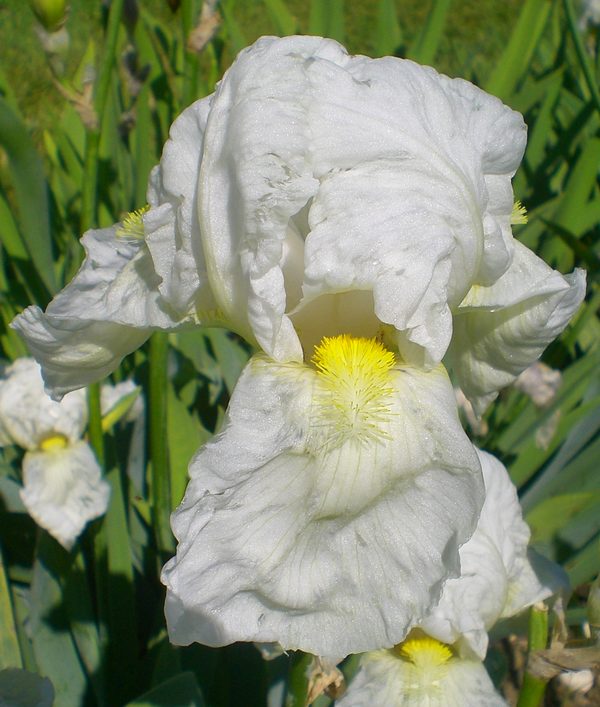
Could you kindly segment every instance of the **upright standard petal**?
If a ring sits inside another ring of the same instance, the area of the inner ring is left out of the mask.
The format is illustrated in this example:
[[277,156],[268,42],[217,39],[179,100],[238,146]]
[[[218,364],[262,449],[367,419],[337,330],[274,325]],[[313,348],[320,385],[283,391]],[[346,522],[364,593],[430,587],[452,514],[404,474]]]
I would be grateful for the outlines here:
[[20,494],[26,508],[37,524],[47,530],[65,549],[70,550],[85,526],[89,521],[104,514],[108,506],[110,487],[101,477],[101,471],[93,453],[87,443],[81,441],[74,444],[55,447],[34,452],[27,452],[23,460],[23,488]]
[[460,658],[450,646],[417,632],[404,642],[390,650],[382,650],[369,653],[361,657],[361,666],[343,698],[335,703],[337,707],[507,707],[507,703],[496,691],[481,661]]
[[522,516],[516,489],[512,483],[504,466],[492,455],[478,450],[486,491],[486,497],[475,532],[469,541],[460,548],[461,575],[446,582],[439,603],[421,625],[428,634],[446,643],[456,644],[463,654],[484,659],[488,644],[488,632],[499,619],[515,615],[529,606],[548,597],[569,583],[563,571],[555,564],[552,571],[539,578],[528,556],[529,529]]
[[75,391],[67,395],[59,402],[51,400],[45,392],[39,364],[31,358],[23,358],[16,361],[5,369],[0,379],[0,426],[3,431],[3,443],[8,444],[15,444],[27,450],[38,450],[51,439],[63,440],[65,445],[79,441],[87,425],[87,405],[84,391]]
[[164,568],[162,578],[167,587],[166,613],[170,639],[177,644],[201,643],[217,646],[237,641],[278,642],[285,648],[336,657],[398,643],[438,600],[444,580],[459,573],[458,549],[474,531],[483,498],[478,458],[458,421],[452,388],[442,367],[426,372],[396,363],[394,355],[375,341],[344,336],[325,340],[317,349],[313,368],[299,364],[278,364],[257,356],[248,364],[234,391],[222,433],[198,453],[190,467],[191,480],[182,504],[172,516],[172,526],[179,543],[177,554]]
[[[238,330],[278,360],[300,360],[322,336],[340,333],[351,317],[355,335],[372,336],[381,321],[397,329],[397,344],[406,359],[433,365],[441,360],[452,334],[451,309],[458,306],[473,283],[491,284],[509,267],[512,256],[510,221],[513,200],[510,181],[523,155],[526,128],[520,115],[465,81],[449,79],[426,67],[395,58],[372,59],[349,56],[337,42],[316,37],[263,38],[240,55],[215,91],[204,137],[204,152],[200,170],[198,205],[207,270],[217,302]],[[363,295],[360,317],[355,315],[356,298]]]
[[538,358],[549,343],[561,333],[585,297],[585,272],[577,268],[572,274],[564,276],[553,270],[526,247],[515,240],[515,251],[513,263],[506,273],[491,287],[473,287],[455,313],[453,337],[448,360],[464,393],[471,401],[476,412],[481,413],[498,394],[498,390],[512,383],[518,375]]
[[195,103],[184,111],[171,126],[169,139],[164,147],[160,163],[153,170],[149,178],[148,201],[152,208],[145,216],[146,240],[157,274],[162,278],[157,288],[166,302],[181,315],[196,316],[204,323],[214,323],[218,318],[215,302],[209,285],[202,251],[197,209],[197,180],[203,152],[203,137],[212,100],[210,96]]

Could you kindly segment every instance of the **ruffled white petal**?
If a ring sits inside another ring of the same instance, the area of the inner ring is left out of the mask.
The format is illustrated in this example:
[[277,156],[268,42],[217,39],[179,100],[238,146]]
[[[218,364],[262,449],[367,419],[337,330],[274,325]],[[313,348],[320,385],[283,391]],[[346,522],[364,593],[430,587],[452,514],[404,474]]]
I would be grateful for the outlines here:
[[58,398],[66,393],[90,384],[106,376],[118,367],[123,357],[140,347],[151,334],[151,330],[146,328],[139,329],[110,322],[93,322],[83,319],[57,320],[35,306],[29,306],[11,324],[25,339],[30,352],[42,366],[47,392]]
[[[314,37],[290,37],[282,39],[263,38],[240,55],[215,92],[207,125],[200,176],[198,205],[208,272],[217,301],[238,329],[278,360],[299,360],[315,339],[341,330],[335,318],[323,323],[330,327],[305,335],[305,321],[296,333],[291,322],[316,300],[358,291],[372,293],[374,307],[357,326],[360,333],[371,332],[379,319],[400,329],[398,344],[404,355],[433,364],[441,359],[451,335],[450,308],[459,304],[473,282],[491,283],[511,264],[512,248],[509,220],[512,207],[510,179],[519,164],[526,139],[522,117],[467,82],[450,79],[406,60],[350,57],[337,42]],[[342,297],[337,301],[339,317],[348,318],[349,303]]]
[[0,425],[4,432],[4,442],[16,444],[25,449],[36,450],[45,439],[59,434],[71,443],[78,441],[83,434],[87,423],[87,408],[85,391],[75,391],[67,395],[59,402],[51,400],[45,392],[40,367],[37,362],[29,358],[23,358],[16,361],[5,369],[0,380]]
[[212,98],[208,97],[195,103],[184,111],[171,126],[169,139],[164,147],[160,163],[149,176],[148,201],[153,208],[144,217],[147,245],[152,257],[156,271],[162,280],[157,287],[165,301],[182,316],[198,317],[204,323],[215,318],[214,313],[216,306],[207,278],[196,206],[196,189],[203,148],[203,138]]
[[45,529],[69,551],[87,523],[105,513],[108,505],[110,486],[102,479],[100,468],[91,449],[86,443],[81,441],[60,450],[52,451],[27,452],[23,461],[23,488],[20,495],[29,513],[39,525]]
[[488,644],[488,630],[501,618],[511,616],[556,592],[564,582],[562,571],[556,565],[551,572],[546,571],[538,576],[528,556],[529,529],[523,518],[516,491],[503,465],[492,455],[478,450],[486,489],[486,497],[476,530],[472,537],[460,550],[461,576],[446,581],[439,604],[422,623],[423,630],[440,641],[452,644],[457,643],[466,654],[484,659]]
[[489,403],[497,396],[498,390],[513,382],[518,375],[538,358],[549,343],[564,329],[585,296],[585,272],[577,268],[572,274],[564,276],[553,270],[522,244],[515,241],[514,261],[508,271],[491,287],[473,287],[455,314],[453,339],[449,352],[449,362],[456,374],[460,386],[478,413],[483,412]]
[[57,395],[87,384],[105,375],[118,365],[123,356],[140,346],[150,334],[152,328],[173,328],[180,323],[175,313],[169,311],[162,300],[157,288],[160,281],[145,243],[142,238],[132,239],[119,235],[116,227],[88,232],[81,239],[87,254],[85,260],[76,276],[51,302],[44,313],[32,306],[14,320],[13,326],[25,339],[32,353],[41,364],[47,386]]
[[[174,124],[161,163],[151,175],[149,190],[150,210],[139,217],[139,226],[130,235],[127,228],[117,224],[111,228],[88,231],[81,239],[87,255],[77,275],[52,301],[44,313],[32,306],[14,320],[13,325],[24,337],[31,352],[42,364],[46,384],[53,394],[58,395],[98,380],[116,368],[124,356],[139,347],[154,329],[173,329],[185,323],[214,322],[218,317],[204,270],[195,205],[196,182],[202,146],[202,138],[209,102],[203,101],[188,109]],[[194,241],[199,252],[192,253]]]
[[54,320],[86,320],[92,322],[108,321],[117,324],[139,328],[150,327],[171,328],[177,320],[161,300],[158,290],[159,278],[143,238],[130,238],[120,234],[118,226],[104,229],[88,231],[81,240],[86,252],[85,260],[73,281],[58,294],[47,308],[47,315]]
[[452,389],[442,368],[426,373],[405,366],[392,369],[393,390],[387,412],[376,423],[375,437],[366,445],[350,439],[329,447],[328,413],[320,396],[317,372],[297,364],[280,365],[257,357],[249,363],[236,386],[222,433],[199,452],[190,467],[191,480],[183,502],[173,515],[172,526],[179,543],[177,554],[164,568],[162,578],[168,589],[166,611],[170,640],[177,644],[202,643],[217,646],[237,641],[279,642],[286,649],[301,649],[318,655],[339,656],[397,643],[438,598],[444,578],[458,575],[458,547],[472,535],[481,504],[481,485],[477,457],[459,425]]
[[496,691],[482,663],[478,661],[453,657],[437,671],[433,671],[428,675],[419,673],[411,663],[400,658],[391,651],[378,651],[363,656],[360,670],[352,681],[344,697],[335,703],[337,707],[507,707],[507,703]]

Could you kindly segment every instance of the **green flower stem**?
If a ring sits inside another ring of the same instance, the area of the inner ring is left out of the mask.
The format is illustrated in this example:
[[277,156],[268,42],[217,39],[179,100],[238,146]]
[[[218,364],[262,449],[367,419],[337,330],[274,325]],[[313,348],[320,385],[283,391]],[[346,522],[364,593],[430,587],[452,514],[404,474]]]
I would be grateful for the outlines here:
[[569,31],[573,40],[576,52],[596,109],[600,114],[600,93],[597,82],[595,77],[594,70],[591,60],[584,46],[581,34],[577,25],[577,21],[572,2],[571,0],[563,0],[563,3]]
[[[107,542],[107,574],[105,578],[108,592],[108,617],[111,640],[108,649],[107,674],[112,675],[122,673],[123,679],[109,682],[110,696],[109,703],[123,705],[143,687],[139,685],[138,662],[138,644],[136,610],[134,591],[134,575],[129,530],[127,520],[128,505],[123,486],[123,480],[119,468],[109,463],[109,470],[106,477],[111,487],[111,501],[107,512],[104,526]],[[114,459],[116,450],[109,447],[109,459]]]
[[[102,518],[95,528],[93,535],[89,541],[84,537],[84,541],[88,556],[93,557],[92,572],[96,595],[96,603],[99,622],[99,649],[103,654],[108,646],[108,599],[109,591],[107,581],[107,543],[106,518]],[[91,447],[102,470],[105,471],[105,451],[100,400],[100,383],[94,383],[88,387],[88,439]],[[98,680],[104,680],[103,675]]]
[[286,696],[285,707],[305,707],[307,703],[308,692],[309,670],[313,655],[297,651],[291,656],[288,678],[287,694]]
[[[531,608],[529,618],[528,645],[528,654],[530,655],[533,651],[542,650],[546,648],[548,636],[548,612],[547,607],[539,605]],[[539,707],[544,694],[546,686],[546,681],[534,676],[530,673],[526,672],[524,678],[522,687],[517,705],[517,707]]]
[[102,60],[99,67],[98,76],[95,88],[94,105],[96,116],[96,126],[89,128],[86,132],[86,140],[84,160],[84,171],[82,188],[81,229],[84,232],[96,224],[98,162],[98,152],[102,128],[103,116],[106,105],[116,50],[119,26],[125,0],[112,0],[109,12],[105,42]]
[[157,332],[151,337],[149,365],[150,369],[149,392],[149,441],[152,475],[151,489],[152,493],[151,503],[153,522],[158,552],[171,552],[173,548],[173,539],[170,529],[169,520],[171,509],[169,467],[166,428],[167,420],[167,388],[168,382],[167,371],[168,335],[163,332]]

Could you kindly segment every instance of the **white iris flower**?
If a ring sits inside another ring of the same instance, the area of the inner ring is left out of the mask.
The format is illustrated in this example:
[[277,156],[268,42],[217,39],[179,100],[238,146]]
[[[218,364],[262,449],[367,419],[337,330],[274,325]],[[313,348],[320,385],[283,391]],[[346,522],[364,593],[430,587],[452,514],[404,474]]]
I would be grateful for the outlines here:
[[174,123],[160,164],[151,176],[148,198],[151,208],[134,222],[84,235],[87,260],[73,282],[51,302],[45,314],[31,307],[14,322],[43,368],[48,386],[56,395],[99,378],[145,340],[153,328],[170,329],[184,324],[225,322],[278,361],[303,361],[322,337],[344,333],[373,338],[385,324],[405,360],[431,368],[441,361],[453,340],[452,358],[462,389],[481,407],[525,368],[565,326],[583,297],[584,277],[580,271],[565,279],[512,239],[511,222],[524,220],[518,208],[513,211],[512,177],[520,162],[527,137],[522,116],[466,81],[445,77],[434,70],[402,59],[350,56],[336,41],[314,37],[264,38],[240,54],[212,95],[190,106]]
[[562,570],[546,560],[545,577],[538,577],[527,555],[529,529],[523,520],[515,489],[503,465],[492,456],[484,452],[478,452],[482,467],[486,490],[486,498],[477,527],[471,539],[460,548],[461,575],[446,582],[439,603],[405,641],[391,649],[371,652],[361,658],[361,667],[343,699],[335,703],[341,707],[498,707],[508,705],[495,690],[482,662],[488,647],[488,630],[500,619],[512,616],[557,591],[564,582]]
[[222,432],[199,452],[190,465],[190,481],[184,500],[172,517],[172,528],[179,541],[177,555],[165,566],[162,578],[167,587],[166,611],[170,640],[181,645],[198,642],[218,647],[236,641],[278,642],[286,649],[301,649],[319,655],[334,657],[397,644],[438,600],[444,580],[460,573],[459,548],[473,533],[484,497],[479,461],[458,420],[453,390],[441,365],[428,372],[396,362],[394,355],[375,340],[339,336],[325,339],[316,350],[312,367],[299,363],[280,364],[259,356],[249,362],[234,390]]
[[[87,423],[86,391],[80,390],[65,395],[60,403],[50,399],[45,392],[39,366],[33,359],[19,359],[5,369],[0,380],[0,446],[15,444],[26,450],[22,464],[23,487],[20,493],[22,501],[32,518],[69,551],[88,521],[104,514],[108,506],[110,487],[101,475],[101,470],[89,445],[82,439]],[[117,385],[114,390],[103,392],[103,397],[111,408],[121,398],[131,393],[136,388],[132,382]]]
[[214,93],[206,130],[198,196],[202,237],[209,277],[219,305],[243,332],[277,360],[297,360],[324,336],[344,332],[373,337],[381,322],[394,326],[403,356],[436,365],[444,355],[452,334],[452,308],[458,307],[474,283],[492,285],[511,265],[513,246],[510,224],[513,204],[511,180],[520,162],[527,137],[522,116],[466,81],[449,79],[433,69],[395,58],[350,57],[339,43],[315,37],[293,37],[284,39],[264,38],[240,55]]

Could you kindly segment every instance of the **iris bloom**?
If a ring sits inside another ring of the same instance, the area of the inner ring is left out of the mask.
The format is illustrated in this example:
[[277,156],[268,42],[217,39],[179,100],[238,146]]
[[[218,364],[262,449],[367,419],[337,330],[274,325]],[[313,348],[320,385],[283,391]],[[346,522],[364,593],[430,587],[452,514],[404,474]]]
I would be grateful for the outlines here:
[[343,699],[336,703],[341,707],[501,707],[507,704],[496,692],[483,664],[488,642],[487,632],[499,619],[515,615],[527,607],[549,596],[560,588],[564,581],[561,569],[548,562],[539,577],[527,554],[529,530],[523,520],[515,489],[501,463],[486,452],[478,452],[482,467],[486,490],[486,498],[476,530],[471,539],[460,549],[461,575],[446,582],[440,602],[410,635],[408,639],[389,650],[381,650],[365,654],[361,660],[361,667]]
[[418,631],[411,634],[409,639],[390,650],[382,650],[369,653],[362,657],[360,670],[352,681],[344,697],[336,703],[336,707],[508,707],[508,703],[497,693],[482,662],[474,659],[462,658],[449,646]]
[[[23,485],[20,496],[27,510],[34,520],[67,549],[71,549],[87,522],[104,514],[108,506],[110,487],[101,476],[101,470],[89,445],[82,438],[87,422],[87,407],[85,390],[75,391],[65,396],[60,403],[52,400],[46,395],[38,364],[32,359],[19,359],[5,370],[0,381],[0,446],[15,444],[26,450],[22,463]],[[125,383],[102,396],[114,406],[117,400],[131,392],[135,386],[131,383]]]
[[240,54],[212,95],[191,105],[174,123],[160,163],[150,178],[148,211],[120,226],[84,234],[87,259],[73,282],[52,301],[45,314],[33,306],[14,322],[42,366],[48,386],[56,395],[102,377],[145,340],[152,329],[168,329],[187,324],[225,322],[279,362],[308,360],[320,338],[341,333],[371,337],[385,327],[406,361],[432,368],[443,358],[452,340],[452,360],[460,386],[480,409],[538,355],[564,327],[584,296],[584,275],[579,271],[565,279],[512,238],[513,198],[511,179],[521,160],[527,135],[522,116],[471,84],[402,59],[350,56],[336,41],[314,37],[264,38]]
[[196,641],[217,647],[237,641],[278,642],[286,649],[300,649],[323,656],[336,657],[398,643],[439,599],[443,581],[460,573],[458,549],[473,533],[484,497],[478,457],[458,421],[453,390],[441,365],[428,372],[399,362],[378,341],[341,336],[325,339],[316,350],[312,367],[298,363],[281,364],[259,356],[251,359],[235,388],[221,433],[198,453],[190,465],[190,482],[183,501],[172,517],[172,528],[179,541],[177,555],[165,566],[162,578],[167,587],[166,613],[170,640],[183,646]]

